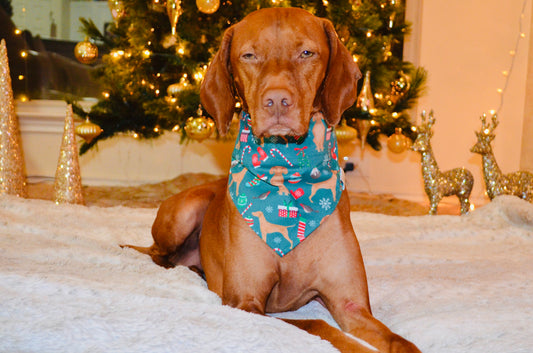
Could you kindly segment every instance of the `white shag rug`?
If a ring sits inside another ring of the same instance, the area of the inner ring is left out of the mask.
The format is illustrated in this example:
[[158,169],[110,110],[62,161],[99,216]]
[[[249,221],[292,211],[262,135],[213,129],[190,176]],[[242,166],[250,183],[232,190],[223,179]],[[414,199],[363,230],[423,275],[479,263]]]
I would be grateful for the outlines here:
[[[59,205],[46,201],[0,196],[0,352],[246,352],[337,352],[330,344],[274,318],[254,315],[224,306],[197,275],[183,267],[166,270],[154,264],[148,256],[119,248],[118,243],[151,244],[150,228],[157,210],[119,207],[107,208]],[[501,197],[467,216],[434,216],[398,217],[367,213],[353,212],[352,218],[365,260],[374,315],[396,332],[413,341],[425,353],[529,353],[533,351],[533,205],[514,197]],[[320,305],[312,303],[294,313],[286,313],[286,317],[332,319]]]

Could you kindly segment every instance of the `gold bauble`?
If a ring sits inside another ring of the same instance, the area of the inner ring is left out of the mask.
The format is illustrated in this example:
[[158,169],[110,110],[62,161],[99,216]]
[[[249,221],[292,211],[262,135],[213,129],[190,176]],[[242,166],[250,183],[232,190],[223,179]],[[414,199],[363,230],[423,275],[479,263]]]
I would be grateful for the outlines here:
[[75,129],[75,131],[76,135],[81,137],[88,143],[89,143],[96,137],[100,135],[103,130],[101,129],[99,125],[90,122],[89,117],[87,117],[85,122],[78,125]]
[[152,0],[151,2],[151,6],[150,6],[153,11],[162,12],[166,11],[165,10],[165,1],[163,0]]
[[387,146],[390,151],[394,153],[399,153],[397,154],[404,152],[409,146],[409,138],[402,134],[402,129],[400,128],[396,128],[395,133],[390,136],[387,141]]
[[98,54],[98,47],[89,41],[86,37],[85,40],[81,42],[77,43],[74,49],[74,53],[77,60],[84,64],[90,64],[96,61]]
[[125,13],[125,7],[122,1],[118,0],[108,0],[108,5],[112,16],[114,20],[117,20],[122,17]]
[[189,84],[185,77],[182,77],[182,78],[179,83],[175,83],[168,86],[167,88],[167,92],[168,96],[174,97],[178,94],[184,90],[188,88]]
[[409,77],[402,72],[400,72],[400,76],[394,81],[391,83],[393,96],[394,95],[400,95],[400,96],[406,93],[410,88],[410,81]]
[[338,143],[342,144],[344,143],[348,143],[354,141],[357,137],[357,131],[356,129],[352,127],[347,125],[345,120],[343,119],[340,125],[335,128],[335,132],[337,139]]
[[209,137],[213,133],[215,126],[214,121],[210,119],[203,116],[197,117],[191,117],[187,120],[184,128],[188,137],[192,139],[196,140],[200,142],[204,140]]
[[182,12],[181,4],[181,0],[167,0],[167,15],[168,15],[171,27],[171,33],[174,37],[175,36],[177,35],[176,28],[178,21],[179,18]]
[[209,14],[211,14],[217,11],[221,2],[218,0],[196,0],[196,4],[199,10],[204,13]]

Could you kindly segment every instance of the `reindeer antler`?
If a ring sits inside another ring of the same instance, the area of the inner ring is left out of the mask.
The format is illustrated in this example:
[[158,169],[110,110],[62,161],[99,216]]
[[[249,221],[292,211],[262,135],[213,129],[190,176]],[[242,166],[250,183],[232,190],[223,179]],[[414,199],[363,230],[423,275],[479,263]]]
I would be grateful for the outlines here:
[[429,131],[436,121],[434,117],[434,113],[432,109],[426,117],[426,112],[424,109],[421,114],[422,119],[422,123],[421,128],[422,128],[427,131]]
[[488,124],[487,121],[487,115],[484,113],[481,117],[482,127],[480,131],[486,135],[492,134],[499,122],[497,118],[497,114],[493,113],[491,118],[492,122],[492,124]]

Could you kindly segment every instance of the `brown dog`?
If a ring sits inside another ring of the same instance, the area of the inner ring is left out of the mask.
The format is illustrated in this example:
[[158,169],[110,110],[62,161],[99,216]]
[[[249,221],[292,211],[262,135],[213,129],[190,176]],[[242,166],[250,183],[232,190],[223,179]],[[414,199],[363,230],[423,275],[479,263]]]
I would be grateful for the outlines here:
[[[242,217],[227,191],[226,180],[194,188],[177,195],[164,202],[159,211],[152,230],[155,245],[142,251],[151,255],[157,263],[181,264],[184,257],[189,260],[184,264],[202,267],[209,288],[220,296],[224,304],[258,314],[295,310],[316,298],[323,302],[342,330],[367,342],[381,352],[420,352],[413,344],[394,333],[371,315],[364,264],[351,222],[348,196],[344,191],[336,208],[307,239],[283,257],[279,256],[258,237]],[[215,118],[221,136],[227,132],[234,111],[236,94],[251,117],[252,132],[259,138],[274,136],[302,136],[308,131],[311,115],[321,111],[331,127],[338,123],[344,110],[352,105],[356,97],[356,84],[361,75],[349,52],[340,42],[332,24],[301,9],[276,8],[256,11],[226,31],[220,48],[209,67],[201,89],[201,98],[205,109]],[[327,340],[343,352],[376,352],[320,320],[285,320]],[[187,250],[196,254],[199,234],[200,261],[193,263],[197,257],[188,255]]]
[[274,176],[270,179],[270,183],[275,186],[278,187],[278,193],[281,194],[289,195],[289,191],[285,185],[284,184],[284,174],[287,174],[287,168],[280,166],[275,166],[277,167],[272,167],[270,170],[270,174],[274,174]]

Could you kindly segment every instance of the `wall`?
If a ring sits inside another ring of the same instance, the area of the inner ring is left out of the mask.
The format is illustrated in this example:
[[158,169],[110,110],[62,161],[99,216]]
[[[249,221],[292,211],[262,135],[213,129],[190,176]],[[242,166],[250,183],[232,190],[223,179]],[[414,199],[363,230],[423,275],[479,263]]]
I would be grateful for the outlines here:
[[[519,33],[518,28],[523,0],[508,0],[503,7],[500,0],[462,0],[434,1],[408,0],[408,13],[414,32],[406,44],[406,58],[423,66],[429,71],[428,92],[421,100],[414,117],[423,109],[434,109],[437,121],[434,127],[433,147],[438,163],[443,170],[465,165],[475,176],[473,197],[475,202],[486,202],[482,177],[480,156],[472,154],[469,149],[475,142],[475,131],[480,129],[479,115],[499,107],[500,97],[496,89],[503,86],[505,78],[500,71],[509,69],[511,58],[509,54]],[[201,144],[194,142],[185,146],[179,145],[176,136],[169,135],[160,140],[140,142],[128,137],[121,137],[100,143],[98,152],[91,152],[80,160],[84,182],[118,182],[123,183],[154,182],[172,178],[181,173],[191,171],[205,171],[218,174],[226,173],[232,143],[218,145],[212,141]],[[531,168],[532,164],[527,164],[527,148],[522,152],[522,141],[532,141],[531,108],[526,109],[526,85],[533,92],[532,78],[527,82],[529,63],[531,16],[531,5],[529,0],[525,14],[523,30],[527,39],[520,42],[500,113],[500,121],[493,146],[498,163],[504,172],[514,171],[522,168]],[[353,144],[341,147],[340,154],[357,164],[356,170],[347,174],[348,185],[351,190],[391,194],[412,199],[425,200],[418,153],[410,152],[395,155],[385,149],[379,152]],[[56,136],[47,133],[44,139],[28,129],[32,122],[21,127],[23,135],[28,175],[53,177],[56,167],[62,123],[63,108],[56,108]],[[37,118],[28,113],[31,109],[21,108],[21,122]],[[44,116],[48,108],[36,107]]]
[[[464,166],[474,174],[475,180],[473,198],[479,202],[486,202],[481,167],[481,157],[468,151],[476,141],[474,132],[480,129],[479,115],[492,109],[498,109],[500,98],[497,88],[503,87],[506,78],[500,72],[509,69],[512,57],[509,53],[514,47],[519,31],[520,17],[524,0],[507,0],[504,7],[500,0],[459,0],[437,1],[407,0],[409,21],[414,22],[412,41],[405,44],[407,59],[419,64],[429,71],[428,92],[419,102],[417,114],[423,109],[435,111],[436,120],[432,146],[441,170]],[[520,161],[529,159],[526,148],[522,157],[522,140],[529,141],[533,136],[530,108],[529,115],[525,110],[525,94],[529,57],[531,18],[531,1],[528,1],[523,22],[523,31],[527,39],[520,40],[514,64],[499,115],[499,124],[493,144],[494,152],[500,167],[505,173],[532,166]],[[368,175],[368,185],[354,176],[352,185],[359,189],[369,188],[373,191],[382,191],[410,197],[424,197],[420,171],[413,167],[420,158],[395,156],[394,160],[386,153],[374,156],[372,152],[370,160],[354,155],[353,159],[362,163],[362,173]]]

